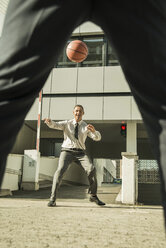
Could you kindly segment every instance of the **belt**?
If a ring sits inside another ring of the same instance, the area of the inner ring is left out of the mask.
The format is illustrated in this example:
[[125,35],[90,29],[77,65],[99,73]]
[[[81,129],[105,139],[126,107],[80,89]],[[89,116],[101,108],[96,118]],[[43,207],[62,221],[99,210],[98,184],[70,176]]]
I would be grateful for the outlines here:
[[75,148],[62,148],[62,151],[65,150],[78,151],[85,151],[83,149]]

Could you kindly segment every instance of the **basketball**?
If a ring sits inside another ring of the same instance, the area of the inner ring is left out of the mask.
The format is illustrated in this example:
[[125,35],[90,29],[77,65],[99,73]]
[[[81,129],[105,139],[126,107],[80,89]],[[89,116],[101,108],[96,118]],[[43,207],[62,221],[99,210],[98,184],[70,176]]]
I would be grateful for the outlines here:
[[88,48],[86,44],[80,40],[75,40],[71,42],[70,42],[67,47],[66,50],[67,57],[73,62],[78,62],[76,63],[84,61],[87,58],[88,54]]

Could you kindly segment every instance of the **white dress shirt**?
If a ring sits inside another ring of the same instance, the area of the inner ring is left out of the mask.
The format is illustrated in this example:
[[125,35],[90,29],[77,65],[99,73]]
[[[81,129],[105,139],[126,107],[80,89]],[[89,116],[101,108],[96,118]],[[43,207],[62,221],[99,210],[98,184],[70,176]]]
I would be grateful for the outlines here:
[[87,123],[82,120],[79,122],[77,123],[79,124],[78,129],[78,139],[76,139],[74,135],[75,131],[76,120],[75,119],[69,120],[68,120],[57,122],[52,121],[48,124],[47,124],[49,128],[57,129],[59,130],[63,130],[64,134],[64,140],[62,144],[62,147],[65,148],[74,148],[86,150],[85,143],[87,136],[94,140],[94,141],[98,141],[101,140],[101,135],[99,131],[92,132],[87,129]]

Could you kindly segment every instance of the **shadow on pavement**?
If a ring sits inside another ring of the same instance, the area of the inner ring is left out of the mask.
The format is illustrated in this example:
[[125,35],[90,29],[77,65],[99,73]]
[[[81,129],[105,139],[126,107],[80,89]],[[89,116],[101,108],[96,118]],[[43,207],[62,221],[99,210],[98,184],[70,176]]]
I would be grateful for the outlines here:
[[[58,199],[85,199],[87,198],[88,186],[81,186],[65,185],[61,185],[58,191],[57,196]],[[49,188],[43,188],[36,191],[32,190],[22,191],[24,190],[13,191],[11,196],[3,196],[3,198],[16,198],[35,199],[49,199],[51,191],[51,187],[47,187]]]

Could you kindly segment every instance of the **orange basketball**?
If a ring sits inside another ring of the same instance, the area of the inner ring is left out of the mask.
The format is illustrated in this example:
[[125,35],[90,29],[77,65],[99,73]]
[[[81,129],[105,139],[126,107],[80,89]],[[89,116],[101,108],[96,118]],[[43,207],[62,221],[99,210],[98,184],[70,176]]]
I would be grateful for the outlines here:
[[67,47],[66,50],[67,57],[73,62],[81,62],[85,60],[87,58],[88,54],[88,48],[86,44],[80,40],[75,40],[71,42],[70,42]]

